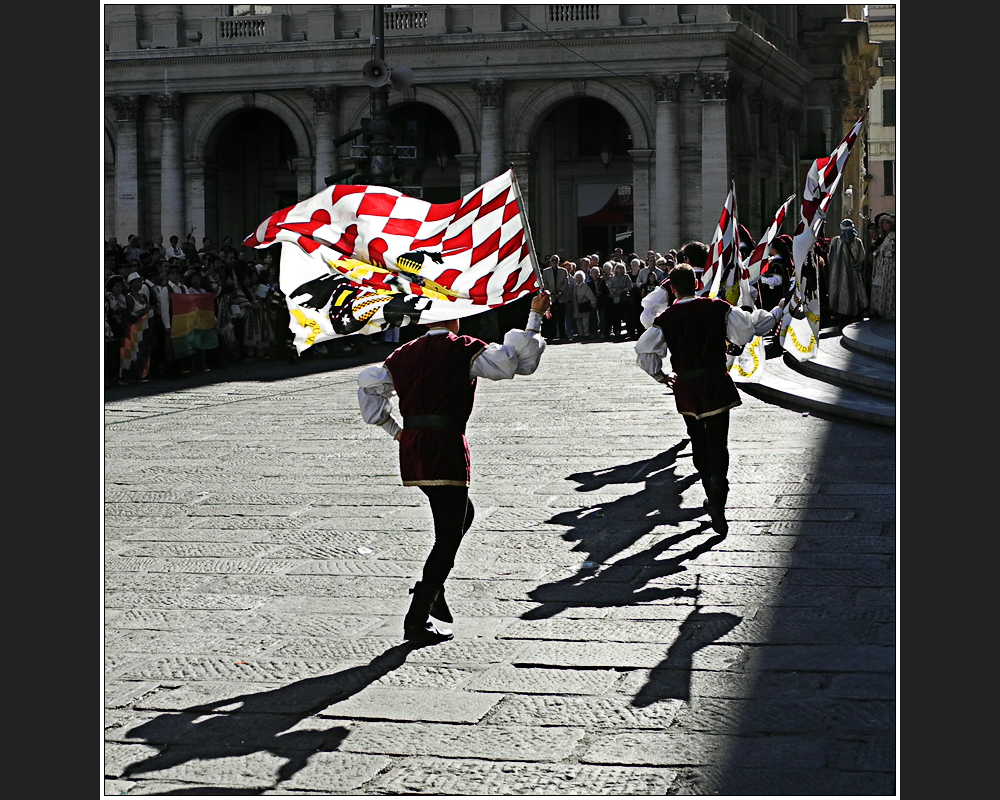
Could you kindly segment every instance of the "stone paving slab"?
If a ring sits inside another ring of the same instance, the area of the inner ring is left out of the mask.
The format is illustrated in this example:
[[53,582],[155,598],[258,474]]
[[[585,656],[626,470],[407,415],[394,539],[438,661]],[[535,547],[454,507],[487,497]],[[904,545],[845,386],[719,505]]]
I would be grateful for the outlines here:
[[323,717],[374,720],[455,723],[473,724],[478,722],[501,700],[501,696],[493,694],[439,689],[418,689],[387,687],[372,685],[345,700],[332,704],[317,714]]
[[509,761],[480,761],[468,759],[439,759],[423,757],[404,759],[370,784],[368,790],[378,794],[481,795],[488,796],[511,795],[571,795],[610,796],[643,795],[663,796],[668,794],[676,775],[676,771],[652,768],[630,769],[567,763],[521,763]]
[[575,727],[492,726],[486,727],[444,724],[359,722],[353,725],[349,735],[341,746],[342,751],[358,753],[434,756],[453,758],[477,758],[502,761],[555,761],[567,758],[584,736],[584,729]]
[[556,669],[504,666],[488,668],[467,684],[466,688],[471,691],[516,693],[523,694],[578,694],[585,695],[606,693],[618,682],[619,676],[614,670]]
[[678,634],[678,626],[672,621],[661,622],[656,620],[638,621],[573,620],[554,619],[546,620],[515,621],[505,627],[500,636],[505,639],[533,639],[565,641],[663,643],[672,644]]
[[597,641],[572,642],[564,641],[541,641],[525,646],[511,662],[517,667],[533,666],[619,669],[644,667],[653,668],[663,661],[669,646],[662,643],[651,645]]
[[488,725],[585,725],[590,730],[619,729],[665,729],[670,727],[683,704],[681,700],[670,699],[642,708],[633,707],[629,698],[618,695],[591,696],[535,695],[509,695],[504,698],[489,716]]
[[741,737],[708,733],[677,733],[669,732],[617,732],[612,735],[600,736],[580,758],[583,763],[641,765],[660,765],[680,767],[695,763],[719,765],[735,763],[740,766],[782,768],[792,762],[799,768],[822,768],[825,764],[826,742],[822,737],[793,735],[760,737]]

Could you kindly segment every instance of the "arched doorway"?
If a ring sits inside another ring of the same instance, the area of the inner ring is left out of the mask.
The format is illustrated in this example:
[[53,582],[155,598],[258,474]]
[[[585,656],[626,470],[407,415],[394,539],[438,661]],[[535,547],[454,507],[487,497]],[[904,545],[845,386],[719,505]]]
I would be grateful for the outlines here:
[[628,152],[633,146],[630,128],[622,114],[604,100],[593,97],[574,97],[556,104],[542,120],[533,139],[533,151],[538,153],[532,185],[540,207],[536,245],[545,253],[556,252],[574,261],[582,254],[597,252],[605,259],[616,246],[628,252],[634,248],[632,201],[632,163]]
[[441,111],[431,106],[416,102],[407,102],[390,107],[389,117],[393,127],[393,143],[406,148],[403,152],[409,154],[411,147],[413,157],[397,158],[394,177],[405,187],[414,188],[419,187],[419,196],[431,203],[442,203],[456,201],[462,196],[459,164],[455,157],[460,151],[459,138],[453,125]]
[[286,125],[275,114],[258,109],[243,109],[230,114],[218,127],[206,150],[205,217],[208,235],[218,247],[224,237],[231,236],[236,247],[268,214],[297,203],[297,183],[292,160],[298,156],[295,140]]

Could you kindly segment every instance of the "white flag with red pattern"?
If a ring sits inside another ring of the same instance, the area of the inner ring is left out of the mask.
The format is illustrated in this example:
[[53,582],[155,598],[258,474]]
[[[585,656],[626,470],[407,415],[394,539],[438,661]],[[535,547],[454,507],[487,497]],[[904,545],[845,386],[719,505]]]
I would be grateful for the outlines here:
[[243,243],[259,249],[281,242],[280,287],[287,300],[297,351],[327,340],[356,333],[371,334],[390,327],[437,322],[479,314],[539,290],[539,271],[513,170],[509,170],[453,203],[433,204],[382,186],[334,185],[297,204],[270,215]]
[[[865,117],[864,113],[828,157],[814,160],[806,177],[801,206],[801,218],[793,235],[793,260],[795,287],[790,302],[786,305],[781,323],[780,339],[783,348],[799,361],[814,359],[818,348],[820,321],[820,292],[818,286],[810,286],[803,278],[803,267],[812,255],[813,246],[843,174],[843,168],[863,127]],[[817,275],[818,271],[814,269],[811,274]]]
[[739,263],[739,233],[737,224],[735,183],[732,183],[718,224],[709,248],[709,253],[701,279],[704,287],[701,293],[713,298],[718,295],[723,276],[735,275],[735,269]]
[[770,250],[770,246],[792,206],[795,196],[791,195],[778,209],[772,222],[759,241],[745,263],[748,274],[748,280],[751,285],[756,284],[760,278],[763,263],[766,259]]

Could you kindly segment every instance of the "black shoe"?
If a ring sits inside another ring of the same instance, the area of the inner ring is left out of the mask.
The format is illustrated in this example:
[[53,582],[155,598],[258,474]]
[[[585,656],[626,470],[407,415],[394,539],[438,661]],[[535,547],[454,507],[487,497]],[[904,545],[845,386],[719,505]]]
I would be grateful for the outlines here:
[[703,507],[710,517],[712,522],[712,527],[717,533],[724,534],[728,533],[728,524],[723,511],[710,504],[710,502],[707,498],[703,503]]
[[[429,614],[440,621],[447,623],[453,623],[454,619],[446,602],[444,588],[442,587],[435,596],[429,608]],[[415,593],[420,585],[419,581],[408,591],[411,595]]]
[[433,623],[428,620],[423,627],[404,627],[404,632],[403,636],[404,640],[420,643],[427,643],[434,644],[450,640],[454,638],[453,632],[449,629],[440,630]]
[[728,482],[724,476],[711,476],[707,482],[708,486],[707,497],[703,504],[711,519],[713,528],[717,533],[724,534],[728,533],[728,524],[724,513],[725,505],[728,495]]

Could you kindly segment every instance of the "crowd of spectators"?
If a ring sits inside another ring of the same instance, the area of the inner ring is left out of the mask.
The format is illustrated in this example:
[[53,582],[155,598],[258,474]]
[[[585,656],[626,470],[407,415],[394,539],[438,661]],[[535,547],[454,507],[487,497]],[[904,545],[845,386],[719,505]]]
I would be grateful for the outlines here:
[[[289,358],[293,352],[288,322],[288,310],[278,285],[278,264],[274,254],[266,250],[259,260],[249,261],[246,248],[236,247],[228,235],[218,248],[208,236],[198,245],[190,234],[183,243],[177,235],[170,236],[166,245],[161,237],[142,243],[138,236],[130,235],[124,247],[113,236],[105,243],[104,264],[105,311],[105,387],[139,383],[219,369],[244,361]],[[215,336],[203,336],[190,354],[175,354],[171,335],[173,319],[170,296],[174,294],[211,294],[215,318]]]

